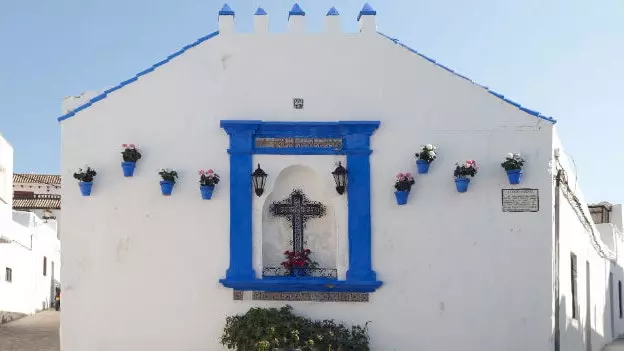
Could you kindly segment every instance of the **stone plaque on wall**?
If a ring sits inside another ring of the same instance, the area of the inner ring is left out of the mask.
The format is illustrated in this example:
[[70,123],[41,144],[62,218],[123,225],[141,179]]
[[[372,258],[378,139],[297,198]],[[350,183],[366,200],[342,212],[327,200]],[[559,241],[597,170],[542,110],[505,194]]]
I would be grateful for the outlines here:
[[327,148],[342,149],[342,138],[311,138],[303,137],[281,138],[259,137],[255,139],[255,147],[258,148]]
[[369,293],[343,292],[275,292],[253,291],[234,291],[233,296],[233,300],[248,300],[271,301],[303,301],[326,302],[369,302]]
[[539,189],[533,189],[523,188],[521,189],[502,189],[502,208],[503,212],[539,212]]

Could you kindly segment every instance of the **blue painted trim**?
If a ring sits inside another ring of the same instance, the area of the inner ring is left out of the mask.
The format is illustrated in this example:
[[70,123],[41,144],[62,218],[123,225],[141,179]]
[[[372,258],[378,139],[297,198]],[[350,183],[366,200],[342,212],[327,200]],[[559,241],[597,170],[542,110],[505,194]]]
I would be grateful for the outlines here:
[[365,3],[357,18],[358,22],[360,20],[361,16],[366,15],[372,15],[374,16],[378,13],[367,3]]
[[[370,186],[370,137],[380,125],[379,121],[300,122],[265,122],[257,120],[221,120],[220,125],[230,137],[230,173],[230,266],[226,273],[226,278],[220,281],[224,286],[240,290],[291,291],[357,291],[370,292],[381,286],[382,282],[376,280],[376,274],[372,269],[372,262]],[[252,225],[252,188],[251,179],[253,154],[312,154],[319,155],[346,154],[349,173],[348,184],[348,204],[349,268],[346,281],[333,281],[329,283],[325,280],[299,278],[267,279],[256,279],[252,264],[253,230]],[[342,138],[342,150],[302,148],[268,149],[255,148],[255,137],[307,137]]]
[[90,102],[93,103],[101,100],[105,98],[108,95],[105,93],[103,93],[91,99]]
[[512,100],[507,98],[503,98],[504,101],[519,108],[522,107],[519,103],[517,103]]
[[299,278],[293,279],[286,277],[279,279],[261,279],[239,280],[221,279],[220,283],[229,288],[245,291],[260,291],[283,292],[317,291],[322,292],[373,292],[383,284],[381,281],[360,281],[338,280],[326,280]]
[[154,67],[151,67],[137,74],[137,77],[139,77],[146,74],[151,72],[154,71]]
[[522,111],[527,113],[531,115],[550,122],[554,124],[557,123],[557,120],[553,118],[544,116],[538,112],[524,107],[517,103],[507,98],[503,95],[491,90],[490,89],[475,82],[469,78],[456,72],[433,59],[420,53],[414,49],[404,44],[397,39],[380,32],[377,32],[382,36],[398,45],[421,57],[439,67],[443,69],[482,88],[487,90],[491,94],[496,97],[516,107]]
[[219,16],[235,16],[235,12],[231,9],[229,5],[227,3],[225,4],[224,4],[220,11],[218,13]]
[[254,14],[255,15],[267,15],[267,13],[263,8],[259,7]]
[[89,100],[89,101],[73,110],[57,118],[59,122],[67,119],[73,116],[78,112],[83,110],[90,106],[94,103],[102,100],[111,93],[117,90],[138,80],[138,78],[152,72],[157,68],[169,62],[173,58],[182,54],[191,48],[196,46],[205,41],[217,36],[220,32],[216,31],[197,40],[193,43],[185,46],[180,50],[168,56],[168,58],[159,62],[140,72],[133,77],[120,83],[113,87],[106,90],[101,94]]
[[290,16],[305,16],[305,13],[299,5],[298,3],[295,3],[292,8],[289,12],[289,14],[288,18],[290,18]]
[[331,7],[328,11],[326,15],[327,16],[339,16],[339,13],[335,7]]
[[134,82],[138,80],[138,78],[136,77],[132,77],[134,78],[131,78],[127,80],[120,83],[119,85],[122,87],[129,84]]
[[78,113],[78,112],[87,108],[91,106],[93,104],[90,102],[87,103],[82,105],[73,110],[74,113]]

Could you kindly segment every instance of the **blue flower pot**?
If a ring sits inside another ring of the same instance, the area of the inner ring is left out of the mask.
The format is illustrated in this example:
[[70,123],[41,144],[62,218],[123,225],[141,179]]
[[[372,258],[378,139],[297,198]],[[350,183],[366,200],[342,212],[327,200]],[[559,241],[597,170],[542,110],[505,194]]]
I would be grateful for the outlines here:
[[79,185],[82,196],[90,196],[92,188],[93,182],[79,182]]
[[509,182],[511,184],[519,184],[522,174],[522,170],[520,169],[516,169],[518,170],[507,170],[506,172],[508,176]]
[[121,166],[123,170],[124,177],[132,177],[136,166],[136,162],[125,162],[125,161],[121,163]]
[[168,196],[170,196],[172,192],[175,182],[169,181],[160,181],[161,190],[163,195]]
[[302,277],[306,275],[306,268],[304,267],[292,267],[290,270],[291,276],[300,277]]
[[93,186],[93,182],[81,182],[77,184],[80,186],[80,192],[82,195],[83,196],[91,196],[91,189]]
[[417,166],[417,170],[419,174],[427,174],[429,170],[430,164],[431,163],[425,160],[420,160],[420,159],[416,161]]
[[211,199],[213,194],[214,188],[216,187],[212,186],[200,186],[200,190],[202,199],[207,200]]
[[409,194],[409,191],[395,191],[396,200],[398,205],[405,205],[407,202]]
[[457,178],[455,179],[456,187],[458,192],[462,193],[466,192],[471,179],[470,178],[466,178],[462,177],[461,178]]

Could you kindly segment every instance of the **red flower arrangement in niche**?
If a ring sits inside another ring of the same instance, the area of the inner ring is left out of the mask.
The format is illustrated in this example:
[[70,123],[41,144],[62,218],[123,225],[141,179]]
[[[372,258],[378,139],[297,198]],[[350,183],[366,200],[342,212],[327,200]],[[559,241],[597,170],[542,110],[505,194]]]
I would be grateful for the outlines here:
[[317,267],[317,263],[310,259],[311,250],[305,249],[301,251],[285,251],[284,254],[286,257],[285,261],[280,264],[288,270],[292,276],[302,276],[306,275],[308,269]]

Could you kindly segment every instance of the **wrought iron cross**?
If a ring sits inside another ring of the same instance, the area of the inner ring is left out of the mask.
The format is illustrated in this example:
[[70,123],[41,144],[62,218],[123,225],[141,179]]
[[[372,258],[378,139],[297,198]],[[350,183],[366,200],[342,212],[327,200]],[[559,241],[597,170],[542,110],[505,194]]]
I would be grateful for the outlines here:
[[271,204],[270,211],[273,216],[286,217],[290,224],[293,234],[293,251],[302,251],[304,243],[303,236],[303,231],[307,220],[311,218],[319,218],[325,215],[326,209],[324,205],[319,202],[311,201],[305,196],[301,190],[294,190],[289,197],[281,201]]

